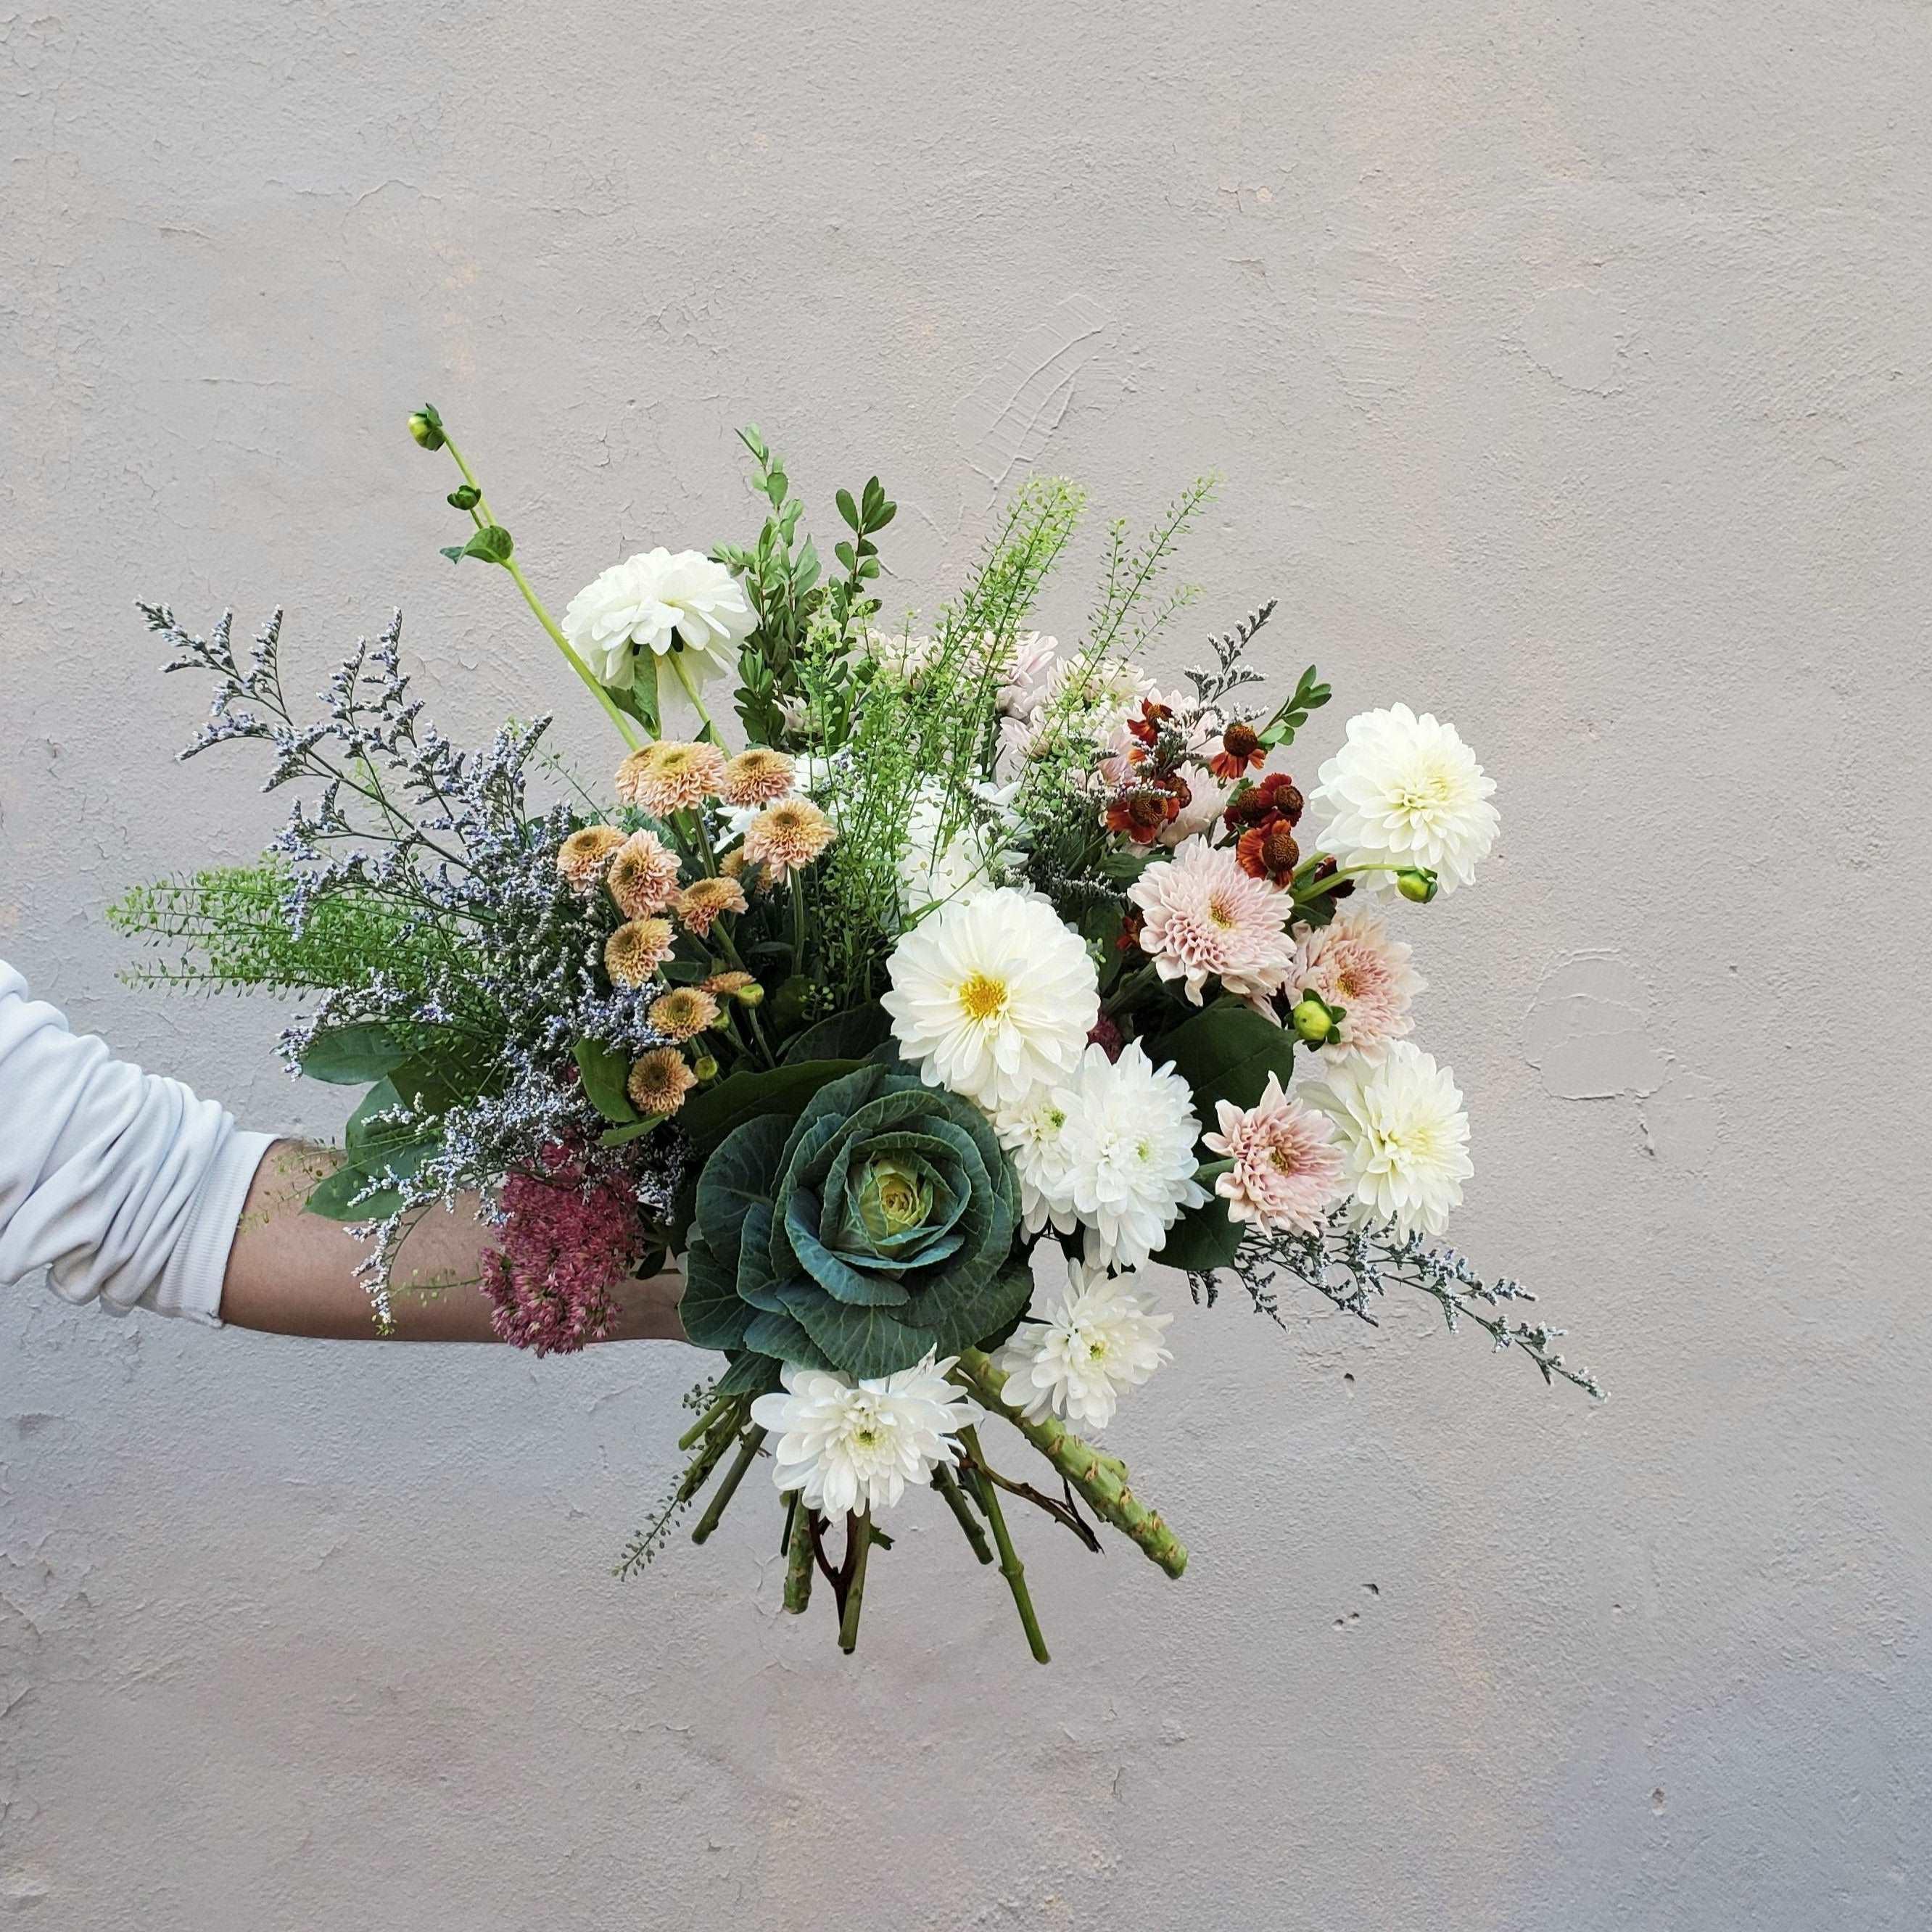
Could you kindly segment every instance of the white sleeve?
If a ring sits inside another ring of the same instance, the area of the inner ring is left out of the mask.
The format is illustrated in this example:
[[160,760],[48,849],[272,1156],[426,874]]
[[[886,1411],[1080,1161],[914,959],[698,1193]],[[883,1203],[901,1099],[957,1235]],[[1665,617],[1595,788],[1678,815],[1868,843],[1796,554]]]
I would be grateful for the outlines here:
[[21,976],[0,961],[0,1283],[10,1284],[44,1267],[56,1292],[73,1303],[94,1300],[119,1314],[137,1306],[216,1325],[230,1248],[254,1171],[274,1136],[238,1131],[229,1113],[181,1084],[113,1058],[100,1039],[76,1036],[56,1009],[31,1000]]

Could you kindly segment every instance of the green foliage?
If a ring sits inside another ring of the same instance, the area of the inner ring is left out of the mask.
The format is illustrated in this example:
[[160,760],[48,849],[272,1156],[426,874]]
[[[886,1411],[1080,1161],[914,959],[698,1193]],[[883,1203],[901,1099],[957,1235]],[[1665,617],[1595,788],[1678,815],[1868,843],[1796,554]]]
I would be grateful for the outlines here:
[[1243,1002],[1226,996],[1148,1044],[1149,1055],[1157,1063],[1172,1061],[1193,1091],[1196,1118],[1211,1125],[1216,1102],[1225,1099],[1245,1109],[1258,1103],[1271,1073],[1286,1088],[1292,1077],[1295,1036],[1261,1016]]
[[576,1042],[572,1054],[580,1073],[585,1096],[605,1120],[622,1126],[635,1124],[640,1117],[628,1096],[627,1084],[631,1060],[628,1054],[600,1042],[582,1039]]
[[1330,688],[1318,678],[1316,667],[1311,664],[1302,673],[1293,693],[1284,701],[1258,734],[1264,746],[1273,749],[1290,746],[1312,711],[1328,704],[1332,695]]
[[410,1104],[394,1082],[385,1077],[371,1087],[344,1128],[344,1162],[312,1190],[304,1203],[308,1210],[325,1218],[352,1222],[376,1220],[394,1213],[404,1204],[402,1195],[392,1183],[408,1178],[440,1144],[411,1115]]
[[818,1088],[794,1123],[766,1113],[745,1121],[717,1146],[699,1178],[681,1318],[699,1345],[828,1366],[860,1378],[892,1374],[932,1352],[953,1354],[1011,1321],[1030,1294],[1030,1274],[1013,1250],[1019,1214],[1018,1184],[985,1117],[968,1102],[884,1063],[872,1063]]
[[413,1042],[404,1030],[385,1023],[360,1022],[319,1030],[300,1057],[302,1070],[308,1077],[332,1084],[362,1085],[380,1079],[410,1057]]
[[856,1071],[860,1063],[853,1059],[824,1059],[787,1064],[770,1071],[736,1072],[688,1098],[678,1123],[700,1157],[746,1122],[761,1116],[787,1121],[796,1118],[824,1085]]
[[129,970],[130,982],[223,991],[312,992],[358,984],[381,972],[404,988],[428,987],[433,962],[442,962],[439,942],[410,920],[406,908],[373,892],[333,894],[317,902],[302,932],[292,931],[284,908],[290,877],[280,867],[267,862],[250,866],[214,868],[131,889],[106,915],[116,931],[147,943],[157,962]]

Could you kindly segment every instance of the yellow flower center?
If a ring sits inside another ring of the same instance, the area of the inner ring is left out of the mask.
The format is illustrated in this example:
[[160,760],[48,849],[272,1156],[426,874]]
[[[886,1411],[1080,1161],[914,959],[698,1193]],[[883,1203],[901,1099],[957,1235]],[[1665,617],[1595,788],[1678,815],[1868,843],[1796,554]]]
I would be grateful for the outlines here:
[[981,972],[975,972],[962,983],[958,992],[959,1004],[968,1018],[982,1026],[1003,1015],[1009,1004],[1009,990],[1005,982]]
[[1208,904],[1208,912],[1212,922],[1217,926],[1225,930],[1233,928],[1238,921],[1232,909],[1223,898],[1216,896],[1210,897]]

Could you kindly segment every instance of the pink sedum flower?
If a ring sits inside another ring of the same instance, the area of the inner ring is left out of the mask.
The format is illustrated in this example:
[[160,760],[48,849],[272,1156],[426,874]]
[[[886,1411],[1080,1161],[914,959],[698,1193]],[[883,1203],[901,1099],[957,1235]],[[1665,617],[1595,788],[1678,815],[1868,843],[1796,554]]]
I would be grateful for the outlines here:
[[1328,925],[1305,932],[1298,944],[1286,988],[1290,999],[1312,989],[1330,1005],[1344,1011],[1339,1035],[1319,1049],[1331,1064],[1352,1050],[1372,1061],[1379,1060],[1390,1043],[1412,1033],[1411,1004],[1414,997],[1426,989],[1428,982],[1412,967],[1410,946],[1391,938],[1379,919],[1366,908],[1343,908]]
[[1204,1135],[1202,1144],[1234,1164],[1216,1181],[1216,1192],[1226,1202],[1232,1220],[1256,1223],[1264,1231],[1313,1232],[1321,1226],[1328,1209],[1347,1191],[1343,1159],[1328,1119],[1286,1094],[1274,1073],[1256,1106],[1244,1111],[1225,1100],[1216,1103],[1220,1131]]
[[645,1244],[638,1204],[612,1180],[589,1180],[572,1154],[554,1145],[542,1156],[546,1174],[513,1173],[502,1187],[502,1244],[483,1256],[482,1287],[493,1307],[493,1327],[501,1340],[538,1354],[574,1352],[610,1334],[620,1313],[612,1292],[629,1274]]
[[1130,887],[1129,896],[1144,917],[1140,943],[1163,980],[1180,982],[1187,999],[1198,1006],[1207,982],[1215,979],[1230,993],[1259,1004],[1282,987],[1295,950],[1286,928],[1293,903],[1287,893],[1243,872],[1231,850],[1214,848],[1203,836],[1184,842],[1171,860],[1151,865]]

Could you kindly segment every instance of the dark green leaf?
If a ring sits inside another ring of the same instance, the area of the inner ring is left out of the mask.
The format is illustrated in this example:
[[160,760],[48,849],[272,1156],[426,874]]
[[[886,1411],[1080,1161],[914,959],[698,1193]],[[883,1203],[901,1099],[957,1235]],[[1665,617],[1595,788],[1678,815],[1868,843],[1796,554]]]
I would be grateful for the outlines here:
[[891,1020],[881,1007],[874,1004],[830,1016],[803,1030],[786,1046],[782,1058],[788,1063],[823,1059],[862,1060],[891,1036]]
[[780,1387],[780,1364],[775,1359],[752,1352],[739,1355],[712,1386],[713,1396],[742,1394],[760,1394]]
[[684,1254],[685,1287],[679,1306],[680,1320],[690,1342],[700,1347],[726,1349],[740,1347],[753,1312],[736,1294],[734,1271],[717,1256],[701,1234],[694,1234]]
[[755,1206],[770,1204],[790,1125],[784,1118],[762,1114],[743,1123],[722,1140],[700,1169],[697,1187],[697,1223],[704,1240],[723,1265],[735,1271],[739,1262],[741,1232],[748,1213]]
[[1294,1035],[1265,1019],[1241,1001],[1225,998],[1147,1045],[1149,1055],[1156,1065],[1172,1060],[1194,1091],[1196,1113],[1205,1129],[1215,1124],[1215,1102],[1225,1099],[1244,1108],[1258,1103],[1270,1072],[1278,1076],[1285,1088],[1292,1077]]
[[821,1085],[856,1070],[859,1061],[842,1059],[788,1064],[770,1072],[734,1073],[688,1099],[679,1120],[701,1159],[742,1123],[765,1114],[794,1120]]
[[1244,1236],[1244,1226],[1230,1219],[1226,1202],[1217,1196],[1202,1206],[1183,1212],[1154,1257],[1159,1263],[1192,1272],[1208,1273],[1231,1265]]
[[631,1062],[627,1053],[600,1042],[583,1039],[577,1042],[572,1054],[580,1072],[585,1097],[607,1120],[626,1126],[639,1120],[638,1112],[628,1099],[626,1088]]
[[835,500],[838,512],[843,520],[856,532],[864,527],[858,508],[850,492],[843,488],[836,490]]
[[487,525],[476,530],[463,548],[460,554],[499,564],[507,562],[512,554],[513,543],[510,532],[500,525]]
[[411,1055],[412,1045],[398,1028],[379,1022],[354,1022],[317,1033],[301,1057],[302,1071],[309,1077],[331,1084],[358,1085],[379,1079]]
[[607,1148],[613,1148],[626,1144],[653,1131],[663,1123],[667,1116],[655,1114],[628,1124],[609,1128],[599,1136],[599,1145]]

